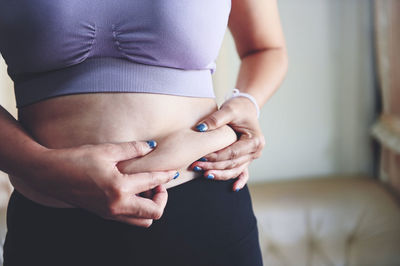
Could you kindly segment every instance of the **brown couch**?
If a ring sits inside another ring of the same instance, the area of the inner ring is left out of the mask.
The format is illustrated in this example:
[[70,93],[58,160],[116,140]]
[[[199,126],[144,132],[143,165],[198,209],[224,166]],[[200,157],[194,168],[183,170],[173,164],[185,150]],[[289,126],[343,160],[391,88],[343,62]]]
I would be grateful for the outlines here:
[[379,181],[365,176],[357,177],[335,177],[269,182],[249,185],[255,213],[258,221],[260,240],[265,266],[295,265],[300,266],[322,266],[326,265],[365,266],[370,265],[383,266],[400,265],[400,200],[390,188]]

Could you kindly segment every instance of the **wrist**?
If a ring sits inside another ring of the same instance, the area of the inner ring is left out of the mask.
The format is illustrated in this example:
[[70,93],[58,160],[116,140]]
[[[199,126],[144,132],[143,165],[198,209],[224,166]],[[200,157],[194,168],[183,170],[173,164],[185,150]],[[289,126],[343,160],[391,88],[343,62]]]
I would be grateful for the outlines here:
[[257,119],[257,111],[253,104],[248,98],[242,97],[232,97],[234,98],[230,98],[224,102],[221,106],[221,108],[225,107],[226,108],[227,107],[234,112],[234,116],[238,118],[244,116],[253,119]]
[[258,104],[256,100],[251,94],[243,92],[236,88],[234,88],[233,91],[225,96],[225,102],[234,98],[244,98],[248,101],[246,102],[251,102],[252,107],[255,111],[256,113],[256,117],[259,118],[260,113],[260,109]]
[[32,146],[28,145],[23,149],[17,150],[8,157],[7,158],[8,163],[8,167],[4,169],[4,173],[5,172],[10,175],[25,176],[34,173],[42,165],[42,161],[45,159],[45,155],[48,150],[48,148],[41,146],[36,145]]
[[[66,201],[65,191],[68,190],[68,195],[72,193],[71,185],[78,180],[75,179],[76,173],[74,173],[75,169],[70,167],[70,163],[72,159],[71,155],[73,154],[75,149],[67,148],[56,149],[46,148],[44,149],[36,150],[32,155],[32,160],[23,167],[23,171],[19,177],[32,189],[43,196],[54,199],[60,202],[71,203]],[[65,172],[68,175],[64,175]]]

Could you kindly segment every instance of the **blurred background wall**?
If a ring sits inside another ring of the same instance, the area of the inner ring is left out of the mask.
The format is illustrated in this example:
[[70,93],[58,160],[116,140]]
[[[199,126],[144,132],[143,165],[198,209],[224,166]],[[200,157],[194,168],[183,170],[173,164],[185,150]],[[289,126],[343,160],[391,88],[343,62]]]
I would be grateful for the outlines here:
[[[266,140],[266,146],[261,157],[252,163],[250,169],[250,182],[280,179],[288,179],[308,177],[323,177],[331,175],[346,175],[359,174],[376,175],[372,141],[368,132],[376,116],[375,112],[376,91],[373,64],[373,28],[372,5],[370,1],[362,0],[305,0],[301,1],[279,0],[278,3],[289,52],[289,70],[284,83],[263,107],[260,120]],[[231,35],[227,32],[225,38],[223,48],[217,62],[215,81],[219,102],[221,102],[226,91],[234,87],[239,66],[239,62]]]

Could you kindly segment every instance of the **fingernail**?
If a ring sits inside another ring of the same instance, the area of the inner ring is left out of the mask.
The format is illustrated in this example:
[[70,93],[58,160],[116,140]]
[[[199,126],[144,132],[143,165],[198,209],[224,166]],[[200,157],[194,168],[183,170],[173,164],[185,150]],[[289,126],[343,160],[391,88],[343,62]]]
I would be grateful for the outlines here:
[[156,141],[152,140],[148,140],[150,141],[146,141],[150,148],[152,149],[156,147],[157,145]]
[[203,157],[198,160],[198,161],[207,162],[208,160],[204,157]]
[[198,125],[197,124],[196,128],[198,131],[203,132],[207,131],[208,127],[205,123],[202,123]]
[[214,179],[215,176],[212,174],[208,174],[207,177],[209,179]]
[[235,192],[238,192],[240,189],[238,186],[235,190]]
[[197,172],[204,170],[200,167],[198,166],[197,166],[196,166],[192,169]]
[[179,176],[179,172],[176,172],[175,176],[172,178],[175,179]]

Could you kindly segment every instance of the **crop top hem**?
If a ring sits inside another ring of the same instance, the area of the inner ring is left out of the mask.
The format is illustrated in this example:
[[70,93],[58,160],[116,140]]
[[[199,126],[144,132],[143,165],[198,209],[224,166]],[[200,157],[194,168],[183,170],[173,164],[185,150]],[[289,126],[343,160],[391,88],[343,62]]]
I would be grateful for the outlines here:
[[137,63],[128,60],[123,58],[105,57],[93,57],[87,59],[80,63],[75,65],[57,70],[31,75],[30,77],[14,81],[15,96],[17,105],[16,107],[20,108],[40,101],[58,96],[85,93],[108,92],[128,92],[151,93],[196,97],[215,98],[212,80],[212,74],[209,69],[191,70]]

